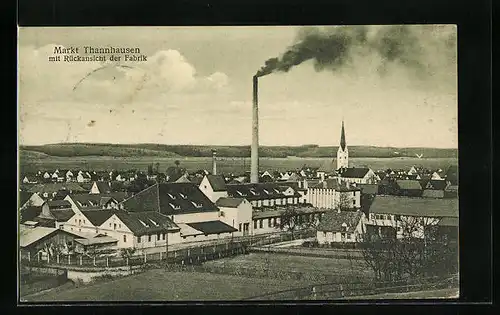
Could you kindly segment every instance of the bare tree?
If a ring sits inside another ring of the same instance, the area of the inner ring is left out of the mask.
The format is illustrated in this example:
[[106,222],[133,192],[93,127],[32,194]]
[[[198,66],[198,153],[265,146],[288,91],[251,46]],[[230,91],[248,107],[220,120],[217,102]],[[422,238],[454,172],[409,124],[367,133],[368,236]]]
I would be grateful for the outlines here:
[[292,207],[288,207],[281,215],[280,219],[280,223],[279,226],[281,230],[286,230],[290,232],[291,232],[292,240],[294,239],[294,232],[297,228],[298,227],[297,220],[298,213],[296,209]]
[[352,201],[353,199],[349,197],[348,193],[344,192],[339,192],[339,196],[338,201],[335,208],[339,211],[343,211],[348,210],[352,208]]

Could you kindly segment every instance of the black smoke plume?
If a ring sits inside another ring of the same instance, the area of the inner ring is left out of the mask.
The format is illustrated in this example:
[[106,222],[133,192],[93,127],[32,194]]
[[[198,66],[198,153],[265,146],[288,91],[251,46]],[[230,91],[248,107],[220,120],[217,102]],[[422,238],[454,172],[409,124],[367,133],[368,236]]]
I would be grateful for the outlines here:
[[[255,75],[259,77],[276,72],[287,72],[295,66],[299,65],[306,61],[312,60],[316,71],[329,70],[336,71],[347,65],[352,64],[354,56],[377,54],[381,62],[378,68],[379,75],[384,75],[389,64],[395,64],[413,70],[416,74],[424,75],[434,72],[432,58],[439,59],[427,49],[437,46],[443,46],[433,50],[444,54],[448,61],[456,57],[456,34],[454,30],[443,33],[443,26],[425,25],[417,26],[400,25],[396,26],[345,26],[326,28],[306,28],[301,30],[297,37],[296,43],[291,46],[279,57],[268,59],[260,70]],[[451,60],[452,63],[457,60]]]

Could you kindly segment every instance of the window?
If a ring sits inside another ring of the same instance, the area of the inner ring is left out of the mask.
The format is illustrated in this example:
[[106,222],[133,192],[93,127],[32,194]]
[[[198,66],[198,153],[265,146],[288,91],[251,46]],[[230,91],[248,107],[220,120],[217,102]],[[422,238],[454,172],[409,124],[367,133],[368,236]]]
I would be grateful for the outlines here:
[[254,225],[254,229],[257,229],[257,220],[255,220],[253,221]]
[[123,242],[127,242],[127,240],[126,235],[123,235]]
[[323,232],[323,237],[326,238],[327,234],[326,232]]
[[157,240],[160,240],[161,234],[159,233],[157,233]]
[[83,224],[86,224],[86,222],[87,221],[83,220]]
[[148,235],[148,242],[151,242],[152,240],[152,239],[151,235]]
[[270,217],[267,221],[267,224],[269,228],[271,225],[271,219]]
[[95,231],[96,234],[100,233],[99,232],[98,228],[96,228]]
[[351,234],[349,233],[347,233],[347,239],[350,240],[351,240]]
[[260,219],[259,222],[259,228],[263,228],[263,219]]
[[121,224],[119,224],[119,228],[121,228]]
[[77,223],[77,219],[75,219],[75,225]]
[[166,238],[166,233],[163,233],[162,235],[162,239],[165,240]]
[[238,230],[240,233],[242,229],[242,225],[240,222],[238,229]]
[[114,230],[116,230],[117,226],[117,224],[115,222],[113,228],[114,226]]
[[109,224],[109,227],[113,226],[112,225],[111,221]]
[[137,239],[137,243],[141,243],[141,236],[138,236]]
[[204,189],[207,189],[207,185],[204,185]]

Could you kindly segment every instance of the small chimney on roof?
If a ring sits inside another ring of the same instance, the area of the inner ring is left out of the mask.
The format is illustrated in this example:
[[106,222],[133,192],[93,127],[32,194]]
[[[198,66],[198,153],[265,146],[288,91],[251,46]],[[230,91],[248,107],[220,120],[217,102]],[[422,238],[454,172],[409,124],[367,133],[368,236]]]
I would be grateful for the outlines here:
[[213,175],[217,175],[217,170],[216,159],[217,151],[216,149],[212,149],[212,173]]

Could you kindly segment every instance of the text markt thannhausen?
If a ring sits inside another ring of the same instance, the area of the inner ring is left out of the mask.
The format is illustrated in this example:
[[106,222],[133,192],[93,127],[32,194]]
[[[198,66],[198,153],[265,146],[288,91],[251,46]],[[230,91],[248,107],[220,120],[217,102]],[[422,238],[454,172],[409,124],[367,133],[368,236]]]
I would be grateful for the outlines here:
[[[114,56],[115,60],[123,56],[124,61],[147,61],[147,56],[141,53],[140,48],[136,47],[93,47],[89,46],[77,47],[72,47],[54,46],[54,55],[63,54],[78,54],[82,53],[87,54],[101,54],[105,55],[110,54],[117,54],[118,56]],[[83,51],[79,49],[83,47]],[[120,53],[122,56],[119,56]]]

